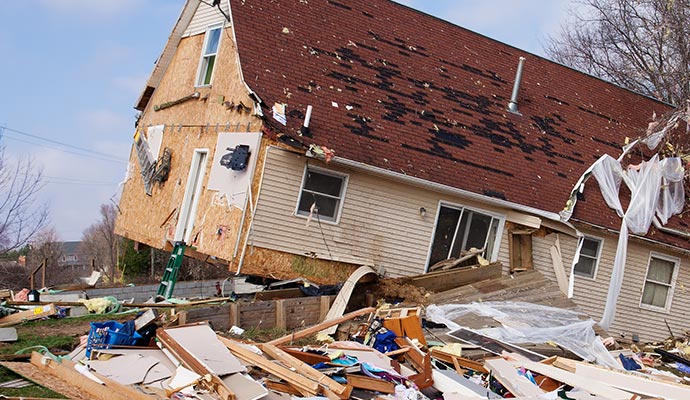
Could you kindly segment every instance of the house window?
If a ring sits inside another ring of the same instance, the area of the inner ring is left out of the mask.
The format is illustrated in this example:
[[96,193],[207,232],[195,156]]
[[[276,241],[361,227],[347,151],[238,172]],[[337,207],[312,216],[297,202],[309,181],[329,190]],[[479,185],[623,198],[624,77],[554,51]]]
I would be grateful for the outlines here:
[[340,214],[348,176],[324,170],[319,170],[312,168],[306,168],[296,213],[298,215],[307,216],[312,214],[312,205],[314,205],[313,215],[321,221],[337,222]]
[[678,268],[678,259],[652,254],[650,258],[641,300],[641,305],[667,310],[670,308],[671,299]]
[[578,261],[574,268],[574,274],[594,279],[595,278],[602,245],[602,240],[597,238],[585,237],[580,252],[579,260]]
[[196,85],[201,86],[209,85],[211,84],[216,58],[218,51],[222,28],[220,25],[216,27],[209,27],[206,32],[203,47],[198,73]]
[[429,266],[450,258],[458,258],[462,252],[472,248],[485,249],[482,253],[483,257],[492,260],[494,256],[494,250],[497,246],[498,233],[501,219],[485,213],[457,206],[441,205],[437,219],[434,237],[429,260]]

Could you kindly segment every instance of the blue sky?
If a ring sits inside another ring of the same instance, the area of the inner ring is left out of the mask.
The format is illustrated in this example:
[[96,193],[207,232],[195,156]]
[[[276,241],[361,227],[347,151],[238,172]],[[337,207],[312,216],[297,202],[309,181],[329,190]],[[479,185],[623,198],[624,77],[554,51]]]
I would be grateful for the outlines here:
[[[125,176],[136,114],[133,106],[149,75],[181,10],[184,0],[23,0],[0,2],[0,129],[6,157],[13,159],[31,157],[35,165],[42,167],[46,183],[40,197],[50,208],[51,222],[62,240],[80,240],[84,230],[99,219],[99,206],[110,201]],[[572,1],[510,0],[476,1],[454,0],[401,0],[402,3],[501,41],[540,55],[546,37],[557,32],[566,15],[566,9]]]

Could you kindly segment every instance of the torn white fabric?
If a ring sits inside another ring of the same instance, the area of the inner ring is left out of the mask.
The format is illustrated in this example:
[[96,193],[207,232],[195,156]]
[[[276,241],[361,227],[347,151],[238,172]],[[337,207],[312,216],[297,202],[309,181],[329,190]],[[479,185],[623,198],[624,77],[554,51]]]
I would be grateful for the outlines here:
[[590,319],[583,319],[585,315],[574,311],[524,302],[486,302],[482,303],[433,305],[428,306],[426,310],[426,317],[436,323],[445,324],[451,331],[462,327],[453,321],[467,314],[490,317],[501,323],[502,327],[481,329],[476,331],[482,334],[503,341],[516,344],[525,343],[541,343],[554,342],[571,351],[586,360],[613,368],[620,369],[620,365],[606,349],[601,340],[595,333],[593,329],[594,321]]
[[656,214],[662,225],[666,224],[669,218],[674,215],[682,212],[685,202],[685,194],[683,180],[685,173],[681,158],[675,157],[673,158],[666,158],[661,161],[662,181]]
[[592,173],[599,184],[602,195],[608,206],[616,211],[621,218],[624,215],[622,206],[619,199],[619,191],[623,173],[620,163],[609,155],[605,154],[596,161],[592,167]]

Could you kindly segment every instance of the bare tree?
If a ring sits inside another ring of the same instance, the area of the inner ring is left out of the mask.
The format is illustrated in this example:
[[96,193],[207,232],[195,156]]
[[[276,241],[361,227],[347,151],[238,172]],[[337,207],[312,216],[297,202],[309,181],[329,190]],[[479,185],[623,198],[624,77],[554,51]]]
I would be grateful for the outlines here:
[[82,243],[84,253],[94,259],[96,268],[111,282],[114,282],[117,277],[117,261],[119,247],[121,246],[121,239],[114,232],[114,228],[117,211],[114,205],[107,204],[103,204],[100,209],[101,217],[100,221],[89,226],[84,232],[82,238]]
[[552,59],[638,92],[683,108],[683,101],[690,98],[690,0],[581,0],[582,7],[575,8],[571,13],[571,20],[563,26],[560,35],[550,38],[545,50]]
[[[47,228],[36,234],[30,245],[31,247],[26,260],[28,274],[32,273],[45,259],[45,286],[49,287],[70,282],[74,279],[74,274],[70,271],[63,269],[58,262],[63,255],[63,250],[62,243],[56,231],[52,228]],[[42,279],[43,271],[37,271],[35,278],[35,285],[40,288],[43,284]]]
[[[4,152],[4,148],[0,143],[0,256],[22,247],[36,234],[46,226],[48,215],[47,206],[38,204],[37,195],[43,186],[41,170],[34,165],[31,159],[25,159],[14,162],[8,159]],[[0,140],[2,132],[0,129]]]

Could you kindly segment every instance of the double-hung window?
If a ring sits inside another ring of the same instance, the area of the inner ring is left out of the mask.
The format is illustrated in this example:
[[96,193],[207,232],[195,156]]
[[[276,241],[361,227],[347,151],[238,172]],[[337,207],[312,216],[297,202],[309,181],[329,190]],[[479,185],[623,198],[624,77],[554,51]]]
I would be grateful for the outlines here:
[[574,268],[574,274],[594,279],[596,275],[597,268],[601,252],[602,240],[597,238],[589,237],[584,237],[579,259]]
[[316,219],[322,221],[337,222],[339,218],[343,202],[347,181],[347,175],[340,174],[332,171],[307,167],[304,174],[299,201],[296,212],[297,215],[306,216],[312,215]]
[[650,257],[640,305],[645,308],[660,309],[666,311],[670,309],[672,295],[675,282],[678,271],[679,260],[675,258],[653,253]]
[[212,26],[207,29],[205,36],[197,75],[196,86],[206,86],[211,84],[217,55],[221,38],[222,26]]
[[458,258],[462,252],[472,248],[483,249],[482,255],[487,259],[492,260],[494,256],[494,251],[497,247],[499,227],[502,227],[502,220],[496,216],[463,207],[442,204],[439,210],[428,266],[431,266],[438,262],[451,258]]

